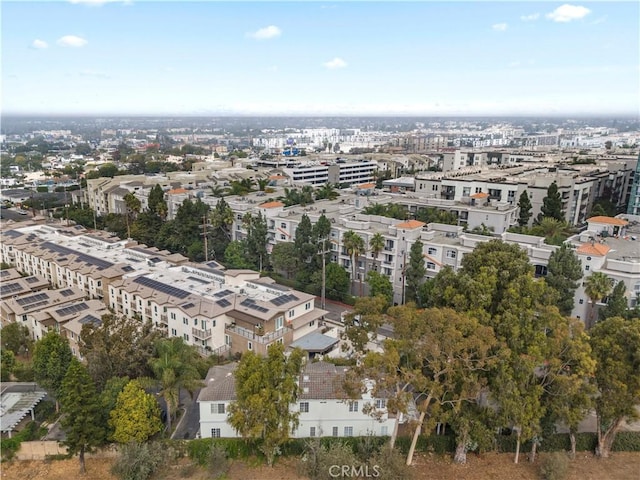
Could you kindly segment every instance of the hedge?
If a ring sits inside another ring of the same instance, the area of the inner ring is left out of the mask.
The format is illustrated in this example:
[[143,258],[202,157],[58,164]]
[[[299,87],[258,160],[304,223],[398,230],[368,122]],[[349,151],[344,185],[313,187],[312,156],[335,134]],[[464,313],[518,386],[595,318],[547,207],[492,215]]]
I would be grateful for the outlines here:
[[[210,451],[211,445],[215,444],[223,446],[229,458],[235,459],[262,455],[259,450],[259,443],[254,441],[246,441],[240,438],[206,438],[186,441],[186,450],[189,457],[200,465],[205,465]],[[454,435],[434,435],[426,436],[422,435],[417,439],[416,452],[423,452],[427,451],[439,454],[454,453],[456,445]],[[640,452],[640,432],[618,432],[613,445],[613,451],[627,451]],[[562,451],[570,451],[570,445],[569,434],[563,433],[552,435],[542,439],[539,445],[539,451],[545,452]],[[283,456],[298,456],[304,453],[310,438],[298,438],[290,440],[283,445],[281,450]],[[321,437],[320,441],[323,446],[329,447],[333,444],[338,443],[349,445],[355,454],[358,450],[358,446],[365,441],[364,437]],[[595,433],[577,433],[576,438],[576,451],[595,451],[597,443],[597,437]],[[495,439],[495,451],[509,453],[515,452],[517,437],[513,435],[497,435]],[[408,452],[411,442],[411,437],[397,437],[396,446],[404,455]],[[388,441],[388,437],[370,437],[365,439],[377,447],[381,446]],[[531,441],[521,442],[521,451],[529,451],[531,447]]]

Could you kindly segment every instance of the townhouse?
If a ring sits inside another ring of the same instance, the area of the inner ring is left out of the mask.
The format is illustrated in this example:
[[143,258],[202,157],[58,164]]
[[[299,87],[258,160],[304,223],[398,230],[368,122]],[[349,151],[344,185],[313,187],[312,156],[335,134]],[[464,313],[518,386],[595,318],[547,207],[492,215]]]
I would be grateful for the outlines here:
[[[292,434],[293,438],[320,437],[343,437],[373,435],[378,436],[386,436],[392,433],[396,418],[387,411],[386,398],[377,398],[372,396],[373,385],[371,381],[364,380],[362,392],[358,398],[348,398],[342,387],[343,381],[348,369],[322,362],[306,363],[297,381],[299,392],[297,402],[289,407],[294,412],[299,413],[299,424]],[[235,380],[234,373],[237,363],[215,366],[210,369],[205,382],[206,386],[200,392],[197,400],[200,413],[200,434],[202,438],[238,437],[239,435],[228,422],[229,406],[236,398]],[[370,408],[375,412],[366,413]]]

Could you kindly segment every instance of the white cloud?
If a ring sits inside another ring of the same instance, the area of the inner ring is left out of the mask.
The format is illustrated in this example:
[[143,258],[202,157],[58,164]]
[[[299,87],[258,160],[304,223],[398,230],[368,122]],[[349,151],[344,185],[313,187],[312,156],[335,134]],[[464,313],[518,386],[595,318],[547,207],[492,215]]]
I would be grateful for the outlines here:
[[76,48],[85,46],[88,42],[87,40],[81,37],[73,35],[65,35],[57,40],[57,45],[65,47],[76,47]]
[[506,23],[500,23],[492,25],[492,29],[495,31],[506,31],[508,26]]
[[260,29],[252,33],[249,33],[248,36],[257,40],[265,40],[279,37],[283,33],[279,27],[272,25],[265,27]]
[[343,60],[343,59],[339,57],[336,57],[331,60],[324,63],[322,65],[328,69],[338,69],[347,67],[347,62]]
[[583,18],[591,12],[588,8],[581,6],[574,5],[564,4],[546,15],[547,18],[555,22],[565,23]]
[[524,15],[519,18],[523,21],[533,21],[537,20],[540,16],[540,14],[538,13],[532,13],[534,14]]
[[44,41],[39,39],[35,39],[32,43],[31,46],[32,48],[37,49],[44,49],[48,48],[48,43]]

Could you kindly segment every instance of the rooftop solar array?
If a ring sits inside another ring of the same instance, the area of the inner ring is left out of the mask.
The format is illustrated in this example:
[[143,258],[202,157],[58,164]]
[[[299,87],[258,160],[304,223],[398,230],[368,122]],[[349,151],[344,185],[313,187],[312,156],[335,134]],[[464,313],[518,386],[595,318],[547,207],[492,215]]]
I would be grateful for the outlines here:
[[114,264],[108,261],[82,253],[73,250],[60,245],[55,244],[51,242],[44,242],[42,246],[53,252],[55,252],[64,255],[74,255],[81,261],[90,265],[96,266],[99,269],[105,269],[110,267],[114,265]]
[[142,262],[140,261],[142,260],[138,259],[131,257],[126,257],[126,260],[133,262]]
[[182,304],[181,308],[186,309],[193,308],[195,305],[192,303],[187,303],[183,305]]
[[0,273],[0,277],[4,277],[9,275],[10,273],[10,271],[8,270],[1,270]]
[[66,297],[70,296],[74,294],[74,291],[70,289],[66,289],[61,291],[60,290],[60,294],[65,297]]
[[29,277],[25,278],[25,281],[30,284],[35,283],[39,281],[38,277],[34,276]]
[[123,267],[122,266],[122,270],[125,272],[129,272],[134,271],[134,268],[128,265],[127,265]]
[[233,291],[226,289],[224,290],[223,290],[214,294],[214,295],[216,298],[220,298],[224,297],[233,293]]
[[66,316],[82,311],[89,309],[89,307],[86,303],[82,303],[73,305],[59,309],[55,311],[58,315],[62,316]]
[[103,322],[102,321],[96,317],[92,315],[86,315],[77,321],[81,324],[93,323],[94,324],[99,325]]
[[231,302],[226,299],[223,298],[223,299],[216,301],[216,304],[220,306],[221,307],[226,307],[231,305]]
[[191,276],[190,276],[186,279],[193,281],[203,284],[207,284],[210,282],[208,281],[197,277]]
[[255,303],[255,301],[251,299],[244,299],[239,305],[244,306],[250,309],[258,311],[264,313],[269,311],[269,309]]
[[23,288],[20,284],[16,282],[16,283],[3,284],[0,288],[0,294],[3,296],[23,290]]
[[300,298],[293,294],[286,294],[288,295],[283,295],[275,298],[271,300],[271,303],[277,306],[280,306],[291,301],[300,300],[298,299]]
[[34,303],[39,302],[44,300],[48,300],[49,296],[45,293],[40,293],[38,294],[29,296],[17,299],[16,302],[21,306],[25,306],[30,305]]
[[147,277],[139,277],[135,279],[134,278],[133,282],[145,286],[162,293],[182,299],[183,299],[190,295],[190,293],[186,291],[160,282]]
[[22,235],[22,233],[15,230],[11,230],[4,232],[4,234],[11,238],[16,238]]

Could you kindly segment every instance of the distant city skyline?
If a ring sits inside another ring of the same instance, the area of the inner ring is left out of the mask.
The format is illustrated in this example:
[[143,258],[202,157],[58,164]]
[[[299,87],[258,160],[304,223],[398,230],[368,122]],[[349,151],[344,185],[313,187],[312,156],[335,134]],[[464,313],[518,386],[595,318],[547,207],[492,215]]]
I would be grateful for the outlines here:
[[75,0],[44,2],[2,2],[2,115],[406,115],[415,116],[640,115],[639,2],[340,2],[176,2]]

